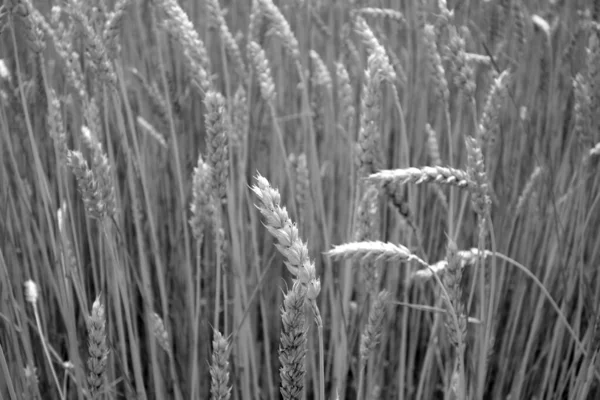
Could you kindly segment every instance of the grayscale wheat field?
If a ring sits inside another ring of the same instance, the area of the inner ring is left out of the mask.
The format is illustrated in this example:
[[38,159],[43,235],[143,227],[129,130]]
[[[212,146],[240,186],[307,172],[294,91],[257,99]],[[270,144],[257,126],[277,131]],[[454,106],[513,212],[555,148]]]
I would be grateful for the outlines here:
[[197,0],[3,0],[0,15],[0,399],[233,399],[358,399],[443,400],[592,399],[600,397],[600,173],[600,1],[520,0]]

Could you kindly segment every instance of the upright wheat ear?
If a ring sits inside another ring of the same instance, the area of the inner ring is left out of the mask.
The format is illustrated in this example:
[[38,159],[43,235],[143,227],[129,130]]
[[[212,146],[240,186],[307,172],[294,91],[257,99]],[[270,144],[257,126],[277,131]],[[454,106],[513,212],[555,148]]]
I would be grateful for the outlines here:
[[110,217],[115,213],[114,202],[114,193],[112,187],[108,186],[110,177],[104,176],[100,179],[96,172],[89,168],[87,163],[80,151],[74,151],[68,150],[67,155],[67,164],[75,175],[82,198],[88,215],[94,218],[101,220],[106,217]]
[[90,394],[92,398],[102,392],[104,387],[107,359],[109,351],[106,342],[106,321],[104,305],[102,304],[99,296],[94,302],[92,306],[92,310],[87,322],[88,334],[88,347],[89,355],[87,363],[88,371],[87,379],[89,387]]
[[305,363],[307,348],[307,331],[305,319],[305,315],[303,309],[305,301],[305,291],[299,286],[295,284],[284,297],[284,306],[282,310],[282,328],[280,337],[279,358],[281,365],[280,371],[281,385],[280,392],[285,400],[299,399],[303,399],[304,383],[304,377],[306,372]]
[[207,160],[213,171],[212,178],[212,188],[216,198],[220,200],[225,198],[227,193],[227,184],[229,172],[229,155],[228,146],[229,136],[228,132],[230,128],[226,118],[225,99],[220,93],[211,90],[206,94],[204,102],[206,109],[206,127],[207,133],[206,137],[207,151]]
[[158,5],[166,15],[164,26],[174,37],[182,47],[185,59],[191,74],[194,84],[202,90],[205,94],[211,87],[210,72],[210,60],[204,44],[187,15],[179,5],[177,0],[159,0]]
[[228,385],[229,381],[229,364],[228,360],[229,350],[229,345],[228,341],[216,328],[213,333],[213,344],[212,361],[210,369],[211,377],[211,400],[229,400],[231,393],[231,387]]

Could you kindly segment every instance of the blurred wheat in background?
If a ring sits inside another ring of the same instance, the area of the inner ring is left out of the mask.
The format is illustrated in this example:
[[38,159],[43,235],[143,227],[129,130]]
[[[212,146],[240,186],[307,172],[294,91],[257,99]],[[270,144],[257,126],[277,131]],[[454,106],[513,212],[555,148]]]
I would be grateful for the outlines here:
[[199,0],[4,0],[0,8],[0,399],[408,399],[600,399],[600,1],[460,0]]

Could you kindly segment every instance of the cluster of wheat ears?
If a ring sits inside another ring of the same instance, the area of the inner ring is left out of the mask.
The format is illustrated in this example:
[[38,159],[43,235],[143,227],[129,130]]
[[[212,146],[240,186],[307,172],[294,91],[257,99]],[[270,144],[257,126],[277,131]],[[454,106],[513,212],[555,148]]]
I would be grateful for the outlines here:
[[62,399],[269,399],[485,399],[585,399],[600,395],[600,308],[600,234],[600,183],[597,160],[600,156],[600,1],[467,1],[187,0],[66,0],[62,1],[6,0],[0,8],[0,384],[0,399]]

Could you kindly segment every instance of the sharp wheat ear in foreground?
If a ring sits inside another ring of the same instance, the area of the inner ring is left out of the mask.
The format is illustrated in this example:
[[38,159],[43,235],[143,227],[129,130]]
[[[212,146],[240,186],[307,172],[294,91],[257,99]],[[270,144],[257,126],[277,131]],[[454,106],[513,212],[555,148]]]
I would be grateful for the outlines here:
[[279,191],[271,187],[267,179],[258,174],[256,177],[256,184],[250,189],[254,192],[261,202],[257,207],[266,219],[266,228],[278,241],[277,248],[286,259],[285,264],[288,269],[295,277],[295,282],[306,287],[309,300],[315,300],[320,291],[320,281],[316,274],[315,264],[309,259],[307,245],[300,239],[298,230],[296,226],[291,220],[285,207],[281,207],[280,202],[280,195]]
[[[318,330],[319,342],[319,389],[320,399],[325,399],[324,378],[324,349],[323,328],[320,311],[316,301],[321,289],[321,284],[316,272],[315,264],[309,259],[307,246],[299,237],[298,229],[289,217],[285,208],[280,205],[280,195],[277,189],[272,188],[268,180],[257,173],[256,183],[251,189],[257,196],[261,202],[257,207],[266,219],[266,226],[268,230],[278,241],[277,248],[286,259],[285,264],[288,269],[295,277],[292,290],[297,292],[301,299],[306,298],[312,309]],[[287,357],[282,357],[282,393],[288,393],[287,385],[293,385],[296,389],[291,390],[289,398],[299,398],[303,390],[296,390],[298,386],[290,382],[298,382],[300,371],[293,372],[285,365],[292,361]],[[291,334],[292,326],[286,326],[286,315],[289,319],[290,304],[286,304],[283,315],[284,323],[284,333]],[[291,346],[285,340],[288,336],[281,334],[283,350]],[[292,364],[297,364],[299,360],[294,360]],[[301,350],[294,350],[295,353]]]

